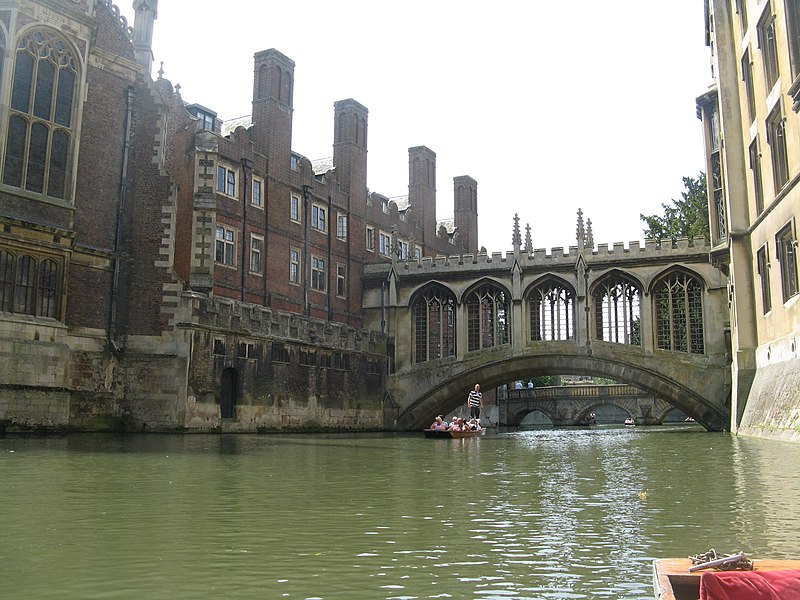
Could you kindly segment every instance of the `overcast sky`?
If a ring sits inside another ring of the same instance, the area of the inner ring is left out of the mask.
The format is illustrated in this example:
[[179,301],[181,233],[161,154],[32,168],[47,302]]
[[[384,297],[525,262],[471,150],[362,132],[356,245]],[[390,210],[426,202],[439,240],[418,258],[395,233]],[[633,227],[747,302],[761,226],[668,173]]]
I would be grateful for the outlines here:
[[[453,176],[469,175],[478,182],[479,244],[491,252],[510,250],[514,214],[519,213],[522,231],[529,222],[535,249],[574,245],[578,208],[592,221],[595,244],[643,240],[641,214],[662,214],[661,204],[681,196],[683,175],[696,177],[704,168],[702,132],[694,102],[710,85],[709,51],[704,44],[703,3],[699,0],[672,0],[668,2],[575,0],[571,2],[440,0],[390,2],[359,0],[285,2],[160,0],[154,35],[154,77],[162,60],[165,78],[181,86],[182,99],[214,109],[223,120],[251,114],[253,53],[273,47],[295,61],[293,149],[311,159],[332,156],[334,101],[352,98],[369,108],[368,151],[368,187],[388,197],[408,194],[408,147],[425,145],[437,154],[437,217],[453,216]],[[116,0],[122,12],[134,21],[130,0]]]

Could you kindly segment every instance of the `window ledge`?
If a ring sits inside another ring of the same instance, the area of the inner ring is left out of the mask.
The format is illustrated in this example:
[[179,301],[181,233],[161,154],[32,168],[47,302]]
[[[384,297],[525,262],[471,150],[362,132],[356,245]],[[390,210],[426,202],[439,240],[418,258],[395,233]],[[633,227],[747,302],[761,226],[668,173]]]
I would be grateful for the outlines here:
[[794,80],[788,90],[788,94],[792,99],[792,110],[797,113],[800,112],[800,73]]

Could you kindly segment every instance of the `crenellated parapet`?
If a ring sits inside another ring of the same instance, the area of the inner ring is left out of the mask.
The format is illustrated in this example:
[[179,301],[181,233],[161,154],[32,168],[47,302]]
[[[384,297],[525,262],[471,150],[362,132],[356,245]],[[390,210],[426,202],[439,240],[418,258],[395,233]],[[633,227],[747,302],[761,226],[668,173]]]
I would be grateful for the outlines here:
[[355,328],[345,324],[317,319],[287,312],[274,310],[269,307],[241,302],[236,300],[193,293],[184,295],[192,300],[191,323],[178,323],[179,327],[197,327],[243,338],[266,339],[306,344],[333,349],[372,353],[385,354],[387,341],[385,335],[379,332]]
[[[442,255],[397,261],[394,267],[396,275],[401,277],[405,274],[461,274],[472,271],[508,271],[516,262],[523,270],[534,269],[573,268],[580,256],[590,268],[594,265],[606,265],[609,261],[642,262],[707,262],[710,246],[705,238],[682,238],[674,240],[648,240],[642,245],[638,240],[627,243],[599,244],[596,249],[587,248],[582,250],[577,246],[536,249],[532,251],[521,250],[517,253],[510,251],[504,254],[500,252],[471,254]],[[390,266],[386,264],[365,265],[364,274],[369,277],[388,273]]]
[[107,8],[112,14],[116,20],[126,33],[129,40],[133,41],[134,32],[133,27],[130,26],[126,17],[121,12],[118,6],[110,0],[98,0],[97,5]]

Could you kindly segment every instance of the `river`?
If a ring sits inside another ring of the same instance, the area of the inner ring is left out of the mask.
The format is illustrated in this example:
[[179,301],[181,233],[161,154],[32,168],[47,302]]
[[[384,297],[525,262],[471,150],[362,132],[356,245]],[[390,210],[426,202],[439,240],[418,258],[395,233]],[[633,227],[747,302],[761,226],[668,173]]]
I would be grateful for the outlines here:
[[744,551],[753,558],[800,558],[800,445],[706,432],[694,424],[657,427],[605,427],[493,432],[474,440],[427,440],[420,434],[248,435],[73,434],[61,437],[0,436],[0,598],[158,599],[201,598],[380,599],[445,598],[506,599],[653,599],[651,560],[661,557],[683,557],[713,548],[720,552]]

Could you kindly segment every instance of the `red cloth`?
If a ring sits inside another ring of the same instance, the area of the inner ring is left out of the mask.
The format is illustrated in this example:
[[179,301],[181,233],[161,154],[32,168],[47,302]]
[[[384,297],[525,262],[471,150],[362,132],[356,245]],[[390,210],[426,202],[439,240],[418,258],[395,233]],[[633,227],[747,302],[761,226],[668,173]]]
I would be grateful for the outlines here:
[[700,590],[700,600],[800,600],[800,570],[778,570],[774,571],[750,571],[704,572],[701,577]]

